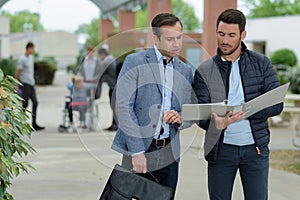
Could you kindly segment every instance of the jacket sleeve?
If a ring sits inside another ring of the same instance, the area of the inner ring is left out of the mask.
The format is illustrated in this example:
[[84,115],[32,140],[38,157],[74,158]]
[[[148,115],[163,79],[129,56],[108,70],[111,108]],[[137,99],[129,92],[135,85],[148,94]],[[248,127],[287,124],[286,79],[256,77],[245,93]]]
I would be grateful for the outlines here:
[[119,127],[124,135],[129,156],[130,155],[140,152],[146,151],[146,148],[144,144],[141,132],[139,125],[137,116],[134,110],[136,96],[137,94],[138,71],[138,67],[133,57],[128,56],[124,63],[118,79],[117,86],[117,112],[119,123]]
[[[261,65],[263,69],[263,86],[262,91],[263,89],[263,94],[280,86],[280,82],[279,81],[276,73],[270,61],[265,55],[263,61]],[[271,106],[260,111],[249,117],[248,119],[266,119],[270,117],[275,116],[281,113],[283,109],[283,103],[280,103],[273,106]]]
[[[196,103],[211,103],[210,94],[207,86],[203,78],[197,69],[195,72],[194,79],[194,81],[192,85],[193,89],[192,99],[196,98]],[[199,126],[205,130],[207,130],[209,126],[210,120],[200,120],[199,122]]]

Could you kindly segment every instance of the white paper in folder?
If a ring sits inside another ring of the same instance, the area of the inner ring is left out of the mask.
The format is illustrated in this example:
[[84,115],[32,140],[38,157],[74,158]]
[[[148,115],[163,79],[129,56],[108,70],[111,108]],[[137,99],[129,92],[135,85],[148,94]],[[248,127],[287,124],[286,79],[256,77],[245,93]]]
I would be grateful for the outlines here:
[[219,103],[199,104],[184,104],[182,110],[182,114],[183,120],[206,120],[211,119],[211,113],[214,112],[218,113],[218,115],[223,116],[229,111],[233,111],[235,113],[242,110],[246,112],[246,116],[243,118],[246,118],[265,108],[275,105],[284,101],[285,96],[289,86],[289,83],[287,83],[270,91],[251,100],[241,105],[229,106],[223,102]]

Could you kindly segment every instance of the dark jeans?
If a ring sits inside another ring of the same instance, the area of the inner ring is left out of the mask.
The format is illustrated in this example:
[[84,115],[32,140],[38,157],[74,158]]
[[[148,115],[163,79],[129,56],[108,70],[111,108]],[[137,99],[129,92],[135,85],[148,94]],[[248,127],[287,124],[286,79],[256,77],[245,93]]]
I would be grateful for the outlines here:
[[268,146],[261,147],[259,156],[255,146],[256,145],[238,146],[230,145],[221,143],[218,153],[218,157],[216,163],[208,163],[208,183],[210,199],[213,200],[231,200],[232,191],[234,182],[236,175],[238,169],[239,171],[243,188],[245,200],[268,200],[268,184],[269,162],[269,151]]
[[38,102],[36,96],[35,87],[31,85],[25,83],[21,83],[24,85],[21,88],[22,94],[21,92],[21,96],[23,99],[23,107],[26,108],[28,107],[29,99],[31,99],[32,103],[32,124],[35,125],[36,125],[36,117]]
[[[177,184],[178,180],[178,164],[179,163],[174,160],[171,148],[171,145],[167,145],[163,150],[157,148],[151,145],[145,154],[147,159],[147,165],[148,171],[150,171],[153,176],[158,180],[160,184],[170,187],[173,189],[173,200],[174,198]],[[131,157],[124,155],[123,154],[122,166],[130,170],[132,169],[132,162]],[[148,173],[144,174],[138,174],[154,181],[154,178]]]
[[112,88],[109,89],[109,94],[110,102],[113,113],[112,125],[116,127],[117,127],[117,121],[116,123],[114,112],[115,114],[114,109],[115,103],[112,103],[113,99],[112,100],[113,96],[114,89]]

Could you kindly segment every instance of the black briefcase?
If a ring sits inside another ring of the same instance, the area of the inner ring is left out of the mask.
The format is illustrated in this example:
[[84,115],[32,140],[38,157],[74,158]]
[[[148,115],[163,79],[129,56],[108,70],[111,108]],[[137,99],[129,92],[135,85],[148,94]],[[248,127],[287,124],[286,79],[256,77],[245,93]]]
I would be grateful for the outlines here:
[[100,200],[167,200],[171,199],[173,195],[173,191],[171,187],[164,186],[154,181],[145,178],[132,172],[127,170],[120,166],[121,165],[116,164],[111,174],[101,195]]

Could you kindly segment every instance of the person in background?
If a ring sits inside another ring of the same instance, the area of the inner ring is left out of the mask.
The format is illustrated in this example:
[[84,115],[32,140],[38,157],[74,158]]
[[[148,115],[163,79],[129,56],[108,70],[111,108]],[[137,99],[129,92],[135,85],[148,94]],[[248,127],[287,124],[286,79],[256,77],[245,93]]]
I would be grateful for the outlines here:
[[[98,51],[98,53],[99,57],[102,62],[102,69],[104,72],[100,80],[99,85],[98,87],[102,87],[101,86],[104,81],[107,82],[107,83],[109,87],[109,94],[110,102],[112,110],[114,109],[114,105],[112,105],[112,99],[114,88],[116,84],[117,78],[117,73],[116,69],[117,65],[117,62],[113,55],[109,54],[108,50],[105,48],[100,48]],[[118,126],[116,122],[114,115],[113,117],[111,126],[106,129],[108,131],[116,131],[118,128]]]
[[79,128],[83,128],[83,129],[87,128],[86,123],[86,119],[85,114],[87,110],[87,97],[88,99],[87,92],[91,89],[97,88],[95,83],[85,83],[83,77],[79,76],[75,76],[77,77],[72,77],[73,86],[72,93],[72,103],[71,101],[72,110],[76,110],[79,111],[79,117],[80,123]]
[[78,75],[83,77],[84,78],[84,82],[93,83],[97,83],[100,77],[100,70],[101,68],[100,63],[96,56],[94,56],[94,49],[92,46],[88,46],[87,49],[87,54],[83,59],[81,62],[78,72]]
[[36,95],[35,85],[34,72],[34,60],[33,55],[35,51],[35,46],[32,42],[28,42],[30,43],[27,43],[25,53],[20,56],[18,60],[17,68],[16,73],[16,79],[22,83],[22,86],[18,86],[17,90],[20,90],[21,96],[23,99],[22,107],[27,108],[29,102],[29,98],[32,102],[32,127],[37,131],[45,129],[45,127],[37,125],[37,113],[38,101]]
[[[283,108],[283,103],[281,103],[262,110],[247,118],[243,119],[245,112],[241,111],[234,114],[230,112],[225,116],[219,116],[213,112],[211,121],[200,121],[200,127],[206,130],[205,143],[205,157],[208,162],[208,185],[209,195],[211,200],[231,200],[233,186],[237,171],[239,171],[244,192],[244,199],[251,200],[268,200],[269,147],[268,146],[270,139],[270,131],[268,127],[268,118],[280,114]],[[218,47],[217,51],[217,55],[201,64],[195,73],[193,88],[199,103],[214,103],[226,100],[228,105],[239,105],[249,101],[279,86],[280,84],[275,71],[269,59],[264,55],[248,50],[243,41],[246,36],[246,19],[244,15],[241,11],[234,9],[229,9],[222,12],[219,16],[216,23],[216,35]]]

